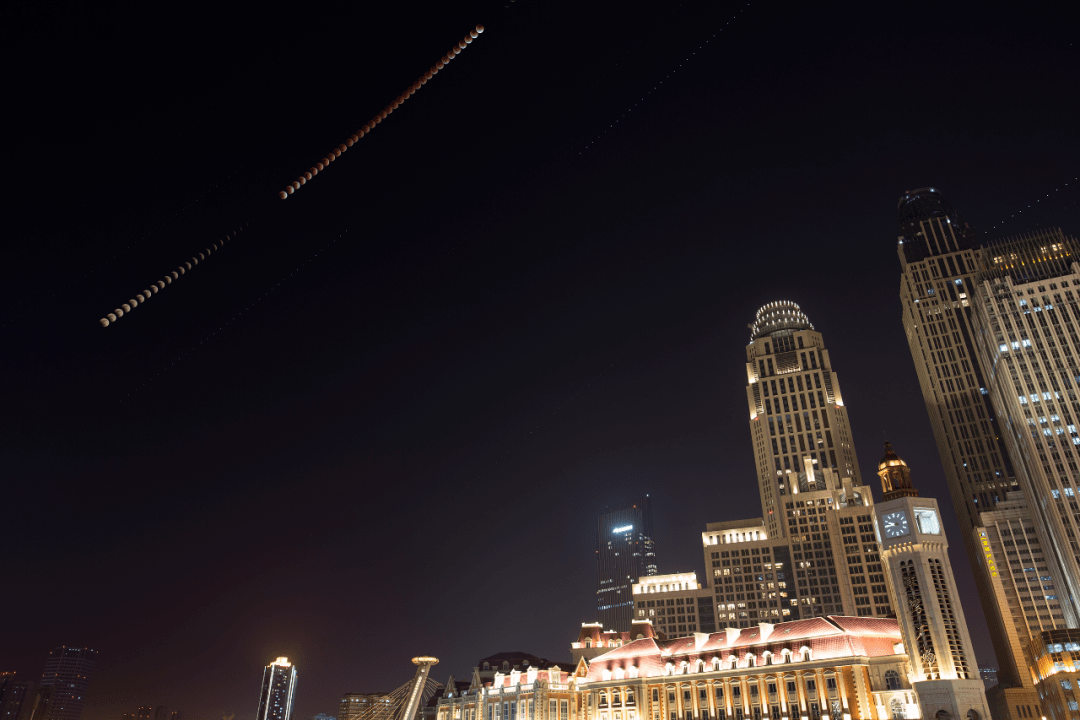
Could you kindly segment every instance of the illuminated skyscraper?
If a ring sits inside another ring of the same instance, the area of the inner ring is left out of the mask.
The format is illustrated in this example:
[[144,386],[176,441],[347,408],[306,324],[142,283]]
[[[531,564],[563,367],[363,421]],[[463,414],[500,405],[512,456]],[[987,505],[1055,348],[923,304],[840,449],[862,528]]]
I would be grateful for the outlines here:
[[[1010,606],[1008,585],[1018,592],[1030,583],[1015,580],[1011,564],[992,568],[998,526],[1010,531],[1034,526],[1034,505],[1041,502],[1039,494],[1029,502],[1018,501],[1021,475],[1014,471],[1019,457],[1007,441],[1009,434],[998,422],[1003,406],[994,397],[994,354],[999,353],[991,320],[988,331],[976,328],[981,273],[996,263],[936,188],[908,191],[899,201],[899,256],[902,268],[900,287],[903,323],[970,563],[974,567],[979,594],[998,661],[1000,688],[1017,688],[1009,700],[994,701],[998,714],[1021,705],[1026,707],[1035,702],[1031,674],[1023,657],[1033,632],[1059,625],[1064,619],[1056,591],[1031,604],[1049,612],[1032,618]],[[1046,562],[1035,562],[1032,555],[1031,571],[1039,576],[1041,585],[1057,586],[1054,569]],[[1025,538],[1024,548],[1048,548],[1045,538]],[[1035,354],[1023,345],[1029,334],[1016,338],[1019,351]],[[1010,394],[1015,401],[1025,390]]]
[[973,321],[981,364],[987,376],[991,399],[1005,426],[1004,439],[1012,457],[1020,487],[1030,506],[1040,546],[1034,572],[1051,577],[1045,595],[1053,595],[1049,627],[1077,627],[1080,596],[1080,445],[1080,279],[1080,245],[1057,228],[987,246],[985,253],[986,270],[981,273]]
[[257,720],[289,720],[296,685],[297,675],[296,668],[288,661],[287,657],[279,657],[272,663],[264,668],[264,672]]
[[634,608],[633,585],[641,578],[657,574],[656,552],[653,531],[651,500],[646,496],[625,508],[608,512],[599,517],[597,530],[598,618],[604,630],[623,632],[630,631]]
[[32,710],[32,720],[79,720],[85,700],[90,677],[95,663],[96,653],[93,649],[61,647],[52,650],[49,654]]
[[903,309],[903,322],[953,502],[965,537],[978,522],[978,514],[1005,500],[1006,491],[1018,489],[975,349],[976,339],[971,325],[972,305],[982,253],[973,230],[966,226],[936,188],[924,188],[906,193],[899,201],[899,253],[902,269],[900,292]]
[[834,469],[842,482],[855,487],[863,486],[838,379],[821,337],[796,303],[777,300],[757,310],[746,351],[747,395],[756,467],[766,532],[770,538],[786,537],[788,533],[783,511],[786,501],[801,490],[819,490],[816,477],[806,476],[805,460],[809,459],[817,476],[824,467]]
[[777,301],[758,309],[746,353],[746,394],[763,517],[708,524],[701,535],[709,589],[714,598],[717,628],[740,627],[827,615],[887,617],[892,611],[872,522],[873,500],[871,489],[862,482],[839,383],[821,336],[795,302]]

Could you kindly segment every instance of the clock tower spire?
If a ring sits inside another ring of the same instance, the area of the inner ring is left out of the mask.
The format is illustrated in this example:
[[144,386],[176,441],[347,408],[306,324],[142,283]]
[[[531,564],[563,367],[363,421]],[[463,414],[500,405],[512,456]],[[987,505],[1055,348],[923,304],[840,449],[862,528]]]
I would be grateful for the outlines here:
[[906,463],[894,453],[890,441],[885,441],[885,454],[879,463],[877,475],[881,478],[883,490],[883,497],[886,501],[901,497],[918,497],[918,491],[912,485],[910,477],[910,470]]
[[883,483],[884,501],[874,505],[875,525],[888,578],[891,603],[896,611],[910,665],[909,673],[912,686],[919,698],[922,719],[986,720],[990,715],[947,550],[948,544],[943,531],[937,500],[930,498],[920,498],[910,479],[910,470],[886,441],[886,454],[879,465],[878,473]]

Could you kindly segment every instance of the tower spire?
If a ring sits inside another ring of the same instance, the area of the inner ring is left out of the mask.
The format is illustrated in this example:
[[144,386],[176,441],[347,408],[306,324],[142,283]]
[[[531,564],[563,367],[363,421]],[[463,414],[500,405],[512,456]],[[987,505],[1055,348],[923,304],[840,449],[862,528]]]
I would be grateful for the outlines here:
[[881,479],[883,491],[883,500],[887,501],[901,497],[918,497],[918,491],[912,485],[910,477],[910,470],[906,463],[894,453],[890,442],[886,440],[884,444],[885,454],[879,463],[878,474]]

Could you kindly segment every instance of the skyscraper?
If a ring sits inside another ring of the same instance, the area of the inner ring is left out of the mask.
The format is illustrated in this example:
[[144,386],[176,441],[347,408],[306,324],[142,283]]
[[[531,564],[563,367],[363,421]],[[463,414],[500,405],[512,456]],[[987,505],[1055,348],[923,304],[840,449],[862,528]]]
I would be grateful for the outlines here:
[[19,680],[14,672],[0,672],[0,720],[18,720],[22,715],[24,706],[30,706],[26,701],[30,694],[31,686],[29,682]]
[[598,518],[596,551],[598,579],[597,599],[598,603],[598,619],[604,630],[623,632],[630,631],[634,607],[633,586],[640,578],[657,574],[656,552],[653,531],[651,500],[646,496],[632,503],[629,507],[607,512]]
[[[873,495],[861,478],[839,381],[822,338],[796,303],[777,300],[757,310],[746,352],[746,392],[763,519],[709,524],[702,536],[706,565],[713,570],[709,580],[717,602],[717,625],[745,627],[756,622],[772,622],[831,614],[887,616],[891,611],[872,523]],[[759,587],[756,577],[761,572],[775,575],[776,586]]]
[[965,538],[978,521],[978,513],[1005,499],[1005,491],[1018,488],[975,350],[975,337],[971,325],[972,305],[982,252],[974,231],[965,225],[936,188],[923,188],[907,192],[898,202],[899,241],[898,252],[902,268],[900,293],[903,309],[903,323],[955,509]]
[[279,657],[272,663],[264,668],[264,672],[257,720],[289,720],[296,683],[297,675],[296,668],[288,661],[287,657]]
[[787,500],[800,491],[799,483],[816,490],[814,478],[805,476],[804,460],[809,459],[817,474],[824,468],[834,469],[846,485],[863,486],[838,380],[821,337],[796,303],[785,301],[768,303],[757,311],[746,350],[747,395],[758,482],[766,529],[769,537],[786,537],[789,531],[782,511]]
[[985,272],[981,272],[973,323],[978,342],[979,360],[988,377],[988,386],[993,406],[1006,423],[1005,441],[1014,462],[1021,490],[1028,498],[1041,548],[1035,572],[1050,575],[1051,621],[1059,627],[1077,627],[1080,596],[1080,467],[1080,430],[1080,301],[1080,244],[1055,228],[987,246]]
[[90,677],[95,663],[96,652],[92,649],[61,646],[53,650],[49,654],[32,710],[32,720],[79,720],[85,700]]
[[[999,424],[1001,405],[993,400],[993,365],[984,363],[979,345],[998,351],[975,326],[981,273],[992,263],[974,233],[934,187],[907,192],[898,200],[899,254],[902,270],[900,285],[902,320],[970,563],[974,567],[979,594],[999,665],[998,679],[1002,688],[1024,688],[1027,692],[997,706],[1002,709],[1032,704],[1034,689],[1024,656],[1032,631],[1025,616],[1010,609],[997,569],[989,570],[984,542],[990,542],[979,529],[998,523],[1001,518],[980,518],[983,513],[997,510],[1000,503],[1007,503],[1009,523],[1024,529],[1034,523],[1032,503],[1014,502],[1021,486],[1015,470],[1017,455],[1006,445],[1007,431]],[[1052,577],[1047,565],[1030,565],[1040,578]],[[1010,583],[1012,567],[1008,564],[999,568]],[[1023,338],[1017,338],[1018,348],[1024,351]],[[1057,585],[1052,579],[1042,584]]]
[[[902,270],[900,285],[903,324],[970,564],[977,569],[982,557],[981,543],[976,542],[975,529],[981,525],[980,511],[992,510],[1006,498],[1006,493],[1019,490],[978,355],[972,320],[978,275],[984,257],[974,231],[962,223],[957,213],[935,187],[906,192],[898,201],[899,254]],[[1030,634],[1024,624],[1017,624],[1008,607],[1002,605],[986,573],[975,572],[979,595],[999,666],[998,682],[1007,687],[1031,686],[1030,675],[1019,661]],[[1028,697],[1019,704],[1031,704]]]

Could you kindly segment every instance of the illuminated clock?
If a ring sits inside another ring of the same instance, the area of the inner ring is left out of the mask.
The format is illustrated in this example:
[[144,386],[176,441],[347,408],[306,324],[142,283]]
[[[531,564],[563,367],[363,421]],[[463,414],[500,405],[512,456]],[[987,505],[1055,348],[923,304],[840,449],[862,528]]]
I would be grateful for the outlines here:
[[886,538],[893,538],[908,535],[910,531],[908,520],[906,514],[901,511],[885,513],[882,517],[883,530]]
[[941,529],[940,524],[936,512],[931,508],[915,508],[914,513],[917,527],[919,532],[925,534],[941,534]]

